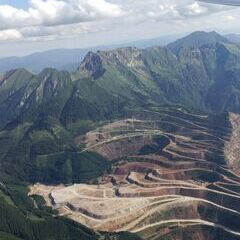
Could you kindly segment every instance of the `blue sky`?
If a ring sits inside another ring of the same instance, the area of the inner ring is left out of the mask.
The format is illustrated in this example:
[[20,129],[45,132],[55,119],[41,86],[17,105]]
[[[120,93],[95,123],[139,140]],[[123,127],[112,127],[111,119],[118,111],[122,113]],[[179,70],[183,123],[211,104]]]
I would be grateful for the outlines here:
[[26,9],[28,5],[28,0],[0,0],[0,5],[1,5],[5,4],[14,6],[18,8],[22,8]]
[[[236,7],[240,0],[204,0],[200,1],[194,0],[0,0],[0,57],[20,55],[25,55],[34,52],[46,50],[54,48],[79,48],[103,45],[109,45],[145,39],[186,34],[193,31],[202,30],[210,31],[214,30],[223,33],[240,33],[240,26],[238,22],[240,14],[240,7]],[[218,4],[223,2],[227,5]],[[234,4],[236,6],[225,6]]]

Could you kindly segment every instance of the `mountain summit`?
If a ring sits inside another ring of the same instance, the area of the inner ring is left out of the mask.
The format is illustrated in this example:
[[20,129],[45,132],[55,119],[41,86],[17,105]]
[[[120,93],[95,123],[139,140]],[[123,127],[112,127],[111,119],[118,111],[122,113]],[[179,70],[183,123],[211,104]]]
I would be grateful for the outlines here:
[[218,43],[231,43],[231,41],[214,31],[210,32],[199,31],[195,32],[194,32],[189,35],[174,42],[169,44],[168,45],[167,47],[175,53],[178,53],[180,49],[184,47],[191,48],[198,48],[204,45],[215,45]]

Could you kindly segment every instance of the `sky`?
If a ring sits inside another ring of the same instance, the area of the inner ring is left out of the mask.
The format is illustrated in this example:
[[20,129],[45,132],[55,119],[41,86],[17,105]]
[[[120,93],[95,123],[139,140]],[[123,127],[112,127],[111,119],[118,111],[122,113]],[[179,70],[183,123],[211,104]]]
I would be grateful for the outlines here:
[[194,31],[201,30],[210,31],[214,30],[223,33],[236,33],[240,34],[240,27],[238,20],[240,13],[240,0],[203,0],[199,1],[195,0],[0,0],[0,57],[13,56],[20,56],[35,52],[58,48],[82,48],[103,45],[110,45],[117,44],[139,40],[161,37],[183,35]]
[[19,8],[27,9],[28,5],[28,0],[0,0],[0,5],[9,5]]

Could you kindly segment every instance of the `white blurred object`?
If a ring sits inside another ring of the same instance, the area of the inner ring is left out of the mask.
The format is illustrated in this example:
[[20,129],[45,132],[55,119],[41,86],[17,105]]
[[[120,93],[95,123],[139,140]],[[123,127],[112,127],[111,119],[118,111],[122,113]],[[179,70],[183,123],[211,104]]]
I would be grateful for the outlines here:
[[198,0],[201,2],[216,4],[223,5],[238,6],[240,6],[240,0]]

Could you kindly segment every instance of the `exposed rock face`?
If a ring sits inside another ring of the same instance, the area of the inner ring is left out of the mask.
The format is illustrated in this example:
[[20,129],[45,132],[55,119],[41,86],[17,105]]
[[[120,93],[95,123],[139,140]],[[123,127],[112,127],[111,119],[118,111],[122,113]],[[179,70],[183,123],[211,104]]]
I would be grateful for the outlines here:
[[129,48],[122,48],[112,51],[104,52],[100,52],[100,55],[107,61],[116,65],[125,65],[125,66],[134,68],[136,67],[140,67],[144,65],[143,60],[142,51],[139,49],[131,47],[127,47]]
[[102,76],[106,70],[104,66],[110,65],[114,65],[119,67],[122,66],[132,68],[139,68],[144,67],[144,62],[142,56],[142,51],[136,48],[128,47],[130,48],[121,48],[116,50],[108,51],[100,51],[96,53],[90,52],[87,54],[80,66],[78,70],[80,75],[80,76],[89,77],[95,79],[96,79]]
[[86,56],[81,64],[81,65],[78,71],[83,75],[83,76],[88,77],[95,79],[99,78],[105,71],[104,67],[103,66],[102,60],[98,54],[91,52],[89,52]]
[[238,114],[230,113],[229,118],[230,121],[232,126],[232,131],[230,139],[226,144],[225,147],[225,155],[229,165],[233,170],[239,174],[240,174],[240,115]]
[[[240,239],[240,195],[240,176],[228,169],[223,155],[224,148],[231,132],[228,119],[225,115],[219,116],[194,115],[181,110],[161,109],[157,111],[149,111],[135,112],[132,118],[118,121],[108,124],[88,133],[85,138],[86,149],[83,151],[95,151],[107,157],[113,164],[112,170],[110,174],[102,176],[95,185],[79,184],[68,186],[49,187],[41,185],[36,185],[31,188],[31,194],[38,194],[43,195],[50,206],[49,193],[53,199],[55,207],[64,215],[98,231],[108,231],[112,232],[127,231],[138,234],[144,239],[171,239],[182,240],[189,239],[194,240],[213,239]],[[80,142],[82,137],[75,140]]]

